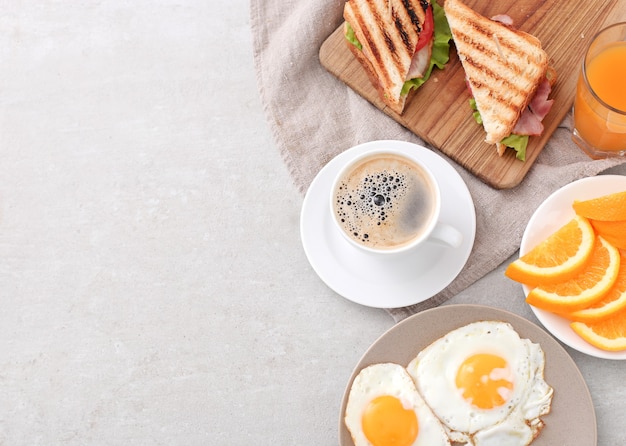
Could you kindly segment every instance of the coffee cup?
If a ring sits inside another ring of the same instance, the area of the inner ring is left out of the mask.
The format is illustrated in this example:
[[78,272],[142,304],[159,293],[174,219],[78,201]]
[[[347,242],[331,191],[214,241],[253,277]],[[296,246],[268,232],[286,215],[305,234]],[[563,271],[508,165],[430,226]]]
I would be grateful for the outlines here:
[[441,193],[436,178],[426,165],[418,159],[398,150],[389,148],[371,150],[361,154],[350,161],[338,172],[331,187],[330,208],[336,226],[350,244],[365,252],[380,254],[397,254],[411,251],[426,242],[435,242],[454,248],[459,247],[464,239],[461,232],[452,226],[439,221],[441,206]]

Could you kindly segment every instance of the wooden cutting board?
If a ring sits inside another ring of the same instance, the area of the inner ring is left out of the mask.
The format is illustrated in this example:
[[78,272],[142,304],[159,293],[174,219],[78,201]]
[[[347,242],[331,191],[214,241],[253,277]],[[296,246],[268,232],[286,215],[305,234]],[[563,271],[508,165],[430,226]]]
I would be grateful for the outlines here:
[[626,20],[626,0],[501,0],[497,1],[467,0],[469,6],[487,17],[506,13],[514,20],[514,26],[538,37],[558,74],[558,79],[550,97],[555,100],[553,108],[543,122],[545,129],[543,135],[530,138],[525,162],[517,160],[513,149],[507,149],[502,157],[498,156],[494,146],[484,143],[484,129],[474,121],[468,102],[469,94],[465,85],[463,69],[452,44],[450,52],[450,61],[443,70],[434,69],[432,76],[408,102],[403,114],[399,115],[386,107],[369,81],[365,72],[346,46],[342,24],[323,44],[319,52],[320,62],[329,71],[382,111],[463,166],[487,184],[498,189],[508,189],[516,186],[521,182],[554,131],[572,107],[579,69],[585,49],[593,35],[607,24]]

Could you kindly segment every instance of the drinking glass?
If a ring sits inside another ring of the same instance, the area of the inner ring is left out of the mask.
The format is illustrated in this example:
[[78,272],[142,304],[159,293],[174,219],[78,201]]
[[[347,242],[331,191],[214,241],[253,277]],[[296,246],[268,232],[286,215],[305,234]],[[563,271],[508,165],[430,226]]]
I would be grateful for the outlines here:
[[578,81],[573,110],[574,126],[572,140],[586,153],[593,158],[603,158],[626,155],[626,22],[614,24],[600,31],[592,40],[584,56]]

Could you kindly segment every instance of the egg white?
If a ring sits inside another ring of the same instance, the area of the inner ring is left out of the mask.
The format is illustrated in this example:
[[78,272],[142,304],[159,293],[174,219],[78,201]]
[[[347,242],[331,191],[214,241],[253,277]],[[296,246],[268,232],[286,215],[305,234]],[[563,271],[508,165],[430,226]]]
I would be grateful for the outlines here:
[[353,439],[355,446],[369,446],[370,444],[363,431],[361,421],[363,412],[370,402],[377,397],[384,395],[394,396],[400,400],[405,408],[412,408],[416,414],[419,426],[418,435],[412,446],[449,446],[450,443],[441,424],[421,398],[411,377],[403,366],[392,363],[381,363],[371,365],[361,370],[352,383],[346,407],[344,421]]
[[525,394],[522,399],[522,404],[517,405],[503,421],[492,427],[481,430],[474,435],[468,445],[479,446],[527,446],[536,438],[544,424],[540,417],[550,412],[553,389],[545,382],[543,374],[545,363],[545,356],[540,346],[527,340],[521,340],[527,343],[531,357],[531,363],[534,369],[533,374],[535,379],[532,385],[528,386]]
[[[549,412],[553,389],[543,380],[544,354],[540,346],[520,337],[509,323],[494,321],[481,321],[464,326],[450,332],[427,347],[408,365],[407,369],[414,381],[420,394],[438,418],[442,421],[451,441],[483,446],[528,445],[537,434],[542,424],[538,417]],[[505,358],[514,386],[505,404],[491,409],[481,409],[468,402],[456,386],[456,373],[466,358],[479,353],[489,353]]]

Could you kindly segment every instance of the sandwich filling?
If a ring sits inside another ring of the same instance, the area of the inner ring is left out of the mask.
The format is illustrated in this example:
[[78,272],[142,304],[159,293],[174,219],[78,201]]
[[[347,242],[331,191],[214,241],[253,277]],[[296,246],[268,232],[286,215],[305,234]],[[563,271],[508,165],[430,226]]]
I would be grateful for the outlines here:
[[[450,40],[452,36],[443,8],[438,5],[436,0],[428,10],[430,14],[427,13],[427,19],[429,14],[433,22],[433,26],[429,40],[431,44],[429,62],[422,76],[414,76],[405,81],[401,94],[406,95],[413,88],[418,88],[429,79],[434,67],[442,70],[449,59]],[[426,32],[427,27],[425,23],[423,32]]]

